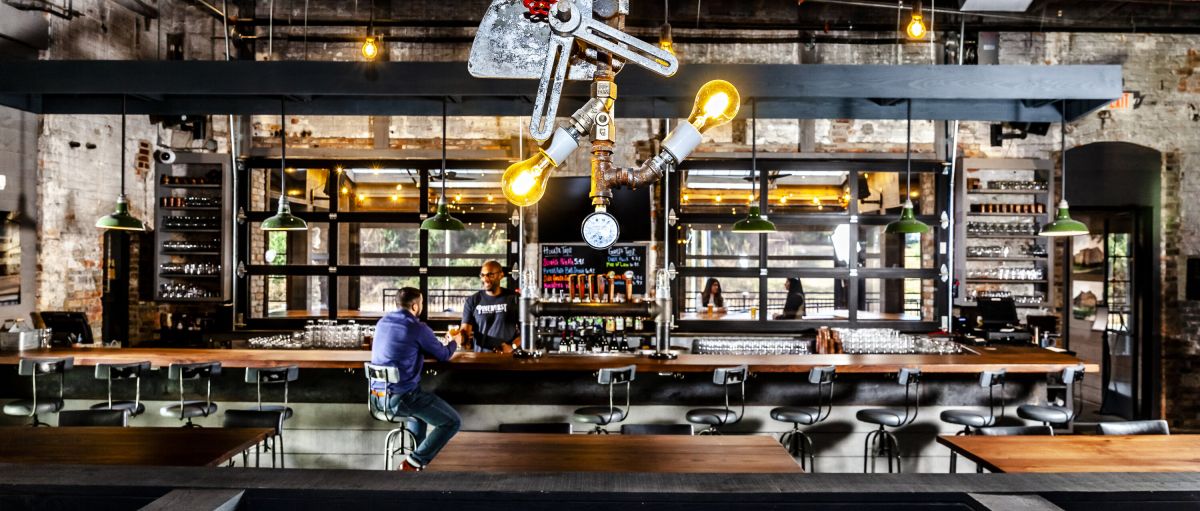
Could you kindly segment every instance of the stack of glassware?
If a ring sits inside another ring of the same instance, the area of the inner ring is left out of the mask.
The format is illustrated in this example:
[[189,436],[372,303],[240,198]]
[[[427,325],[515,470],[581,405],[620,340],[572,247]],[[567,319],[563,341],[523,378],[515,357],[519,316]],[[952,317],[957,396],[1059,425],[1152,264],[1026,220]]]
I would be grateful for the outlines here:
[[776,337],[709,337],[697,339],[695,347],[697,354],[737,355],[801,355],[810,353],[811,341],[790,338]]
[[364,344],[370,344],[373,340],[375,333],[375,327],[368,325],[359,325],[353,320],[345,324],[339,324],[334,320],[309,320],[304,331],[285,334],[251,338],[247,341],[251,348],[274,349],[361,349]]
[[933,338],[928,336],[904,334],[894,329],[833,329],[839,333],[846,354],[958,354],[963,352],[962,346],[947,339]]

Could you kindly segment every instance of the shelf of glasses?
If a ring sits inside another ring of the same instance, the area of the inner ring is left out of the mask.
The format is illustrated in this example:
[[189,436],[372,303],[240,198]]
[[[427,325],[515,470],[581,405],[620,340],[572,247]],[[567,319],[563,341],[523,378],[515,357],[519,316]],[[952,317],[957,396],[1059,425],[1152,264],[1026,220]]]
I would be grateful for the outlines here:
[[218,211],[222,210],[222,206],[203,206],[181,207],[175,207],[161,206],[158,208],[163,210],[180,211]]
[[224,300],[219,297],[210,297],[188,298],[169,298],[158,296],[154,301],[163,302],[220,302]]
[[218,228],[207,229],[195,228],[162,228],[161,231],[171,233],[217,233],[222,232],[222,229]]
[[1018,234],[996,235],[968,234],[967,239],[1040,239],[1044,237],[1036,234]]
[[1043,195],[1048,193],[1048,190],[992,190],[983,189],[979,190],[968,190],[967,194],[986,195],[1001,194],[1024,195]]
[[1046,213],[994,213],[972,212],[968,212],[967,217],[1039,217],[1046,216]]
[[1046,284],[1048,281],[1044,279],[1029,280],[1025,279],[1000,279],[978,278],[969,278],[965,282],[972,283],[987,283],[1010,284]]
[[178,279],[187,279],[194,278],[211,279],[220,278],[221,274],[196,274],[174,273],[160,273],[159,277]]
[[[1052,307],[1052,304],[1045,302],[1038,302],[1036,303],[1014,303],[1015,308],[1047,308]],[[978,303],[975,301],[967,301],[965,302],[956,302],[954,306],[965,307],[977,307]]]
[[1009,261],[1018,262],[1037,262],[1046,260],[1048,256],[1024,256],[1002,257],[981,257],[970,256],[966,257],[966,261],[980,261],[1003,262]]
[[161,253],[165,255],[185,256],[192,255],[204,256],[208,256],[223,255],[218,251],[181,251],[163,250]]
[[189,184],[173,184],[160,184],[160,186],[167,188],[204,188],[213,189],[220,188],[222,185],[219,183]]

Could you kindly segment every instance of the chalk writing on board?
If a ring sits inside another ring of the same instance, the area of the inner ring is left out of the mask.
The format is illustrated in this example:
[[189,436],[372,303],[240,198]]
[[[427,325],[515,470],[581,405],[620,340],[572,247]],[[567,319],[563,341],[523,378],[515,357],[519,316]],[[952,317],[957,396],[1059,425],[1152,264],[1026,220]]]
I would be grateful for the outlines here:
[[543,289],[550,292],[566,288],[569,276],[575,274],[593,274],[613,272],[620,275],[631,274],[633,283],[633,295],[644,295],[646,291],[645,245],[618,245],[605,250],[598,250],[582,245],[566,245],[542,244],[542,261]]

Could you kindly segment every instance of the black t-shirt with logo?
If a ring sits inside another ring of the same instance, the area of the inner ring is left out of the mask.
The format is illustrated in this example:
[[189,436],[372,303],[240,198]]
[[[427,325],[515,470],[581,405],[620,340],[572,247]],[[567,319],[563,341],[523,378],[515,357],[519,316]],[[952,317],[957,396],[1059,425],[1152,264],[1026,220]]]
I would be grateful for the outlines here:
[[497,349],[504,343],[511,343],[519,334],[519,295],[511,290],[500,288],[500,295],[493,296],[482,290],[468,297],[464,305],[462,323],[471,325],[474,332],[473,337],[475,345],[485,349]]

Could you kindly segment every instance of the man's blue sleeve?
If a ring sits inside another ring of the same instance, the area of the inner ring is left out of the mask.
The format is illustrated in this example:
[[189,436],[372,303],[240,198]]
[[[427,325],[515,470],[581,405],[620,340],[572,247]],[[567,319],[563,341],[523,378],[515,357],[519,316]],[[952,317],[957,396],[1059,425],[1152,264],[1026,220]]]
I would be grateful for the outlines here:
[[418,342],[422,352],[432,356],[437,360],[443,362],[448,361],[457,348],[457,343],[453,341],[447,345],[443,345],[437,339],[431,328],[427,325],[422,324],[418,336]]

